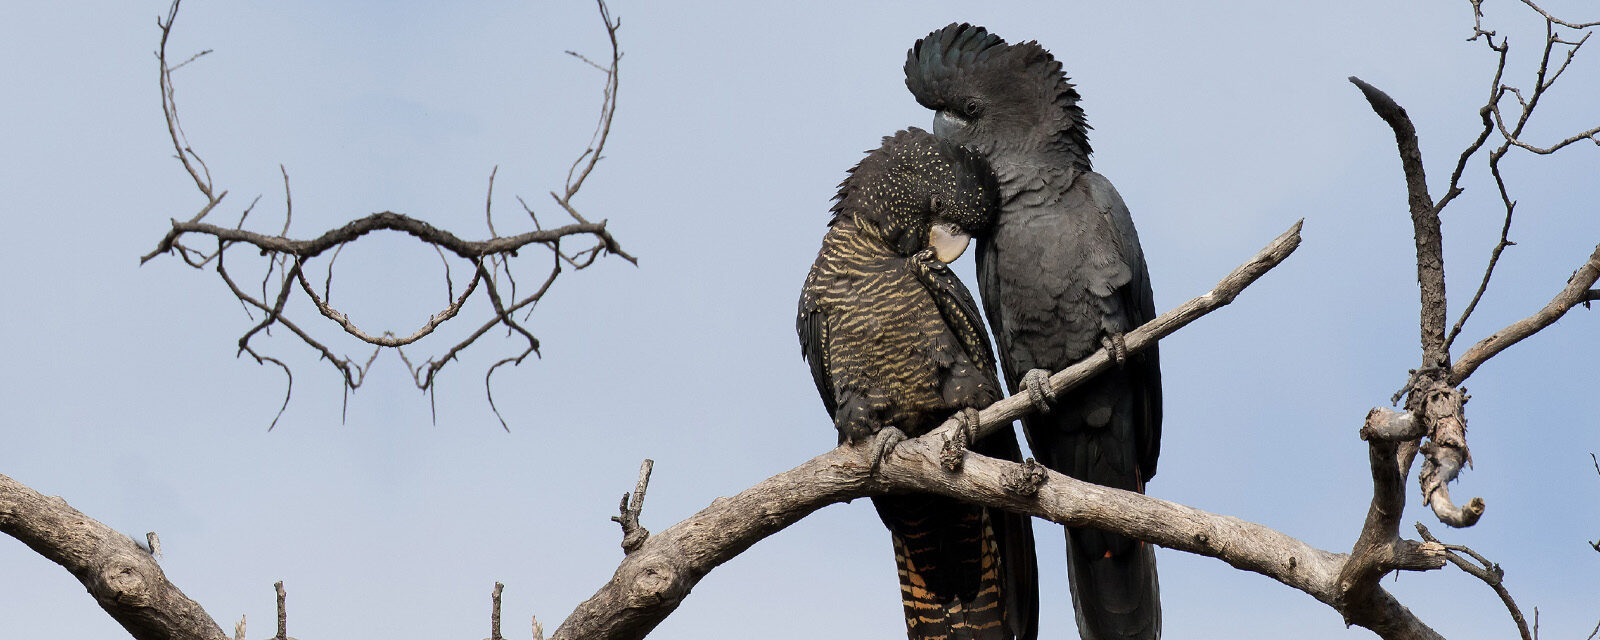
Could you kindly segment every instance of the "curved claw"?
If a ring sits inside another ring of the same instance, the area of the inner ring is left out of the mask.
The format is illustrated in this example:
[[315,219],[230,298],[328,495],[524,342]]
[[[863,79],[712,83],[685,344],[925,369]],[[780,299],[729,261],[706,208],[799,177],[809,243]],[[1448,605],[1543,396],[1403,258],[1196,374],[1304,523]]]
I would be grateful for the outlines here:
[[967,406],[954,415],[960,426],[945,441],[940,453],[941,466],[948,471],[952,472],[959,471],[964,461],[964,456],[971,442],[975,440],[980,424],[980,410]]
[[1043,369],[1034,369],[1027,372],[1022,379],[1030,400],[1040,414],[1049,413],[1051,409],[1049,402],[1054,399],[1055,395],[1050,386],[1049,382],[1050,372]]
[[1118,366],[1122,366],[1125,362],[1127,358],[1127,351],[1124,336],[1121,332],[1117,332],[1108,334],[1102,338],[1102,344],[1110,353],[1113,360]]
[[896,446],[908,438],[903,432],[894,426],[886,426],[879,430],[872,444],[870,472],[876,474],[884,458],[891,453]]
[[957,414],[964,432],[965,440],[969,443],[975,441],[978,430],[981,425],[981,414],[980,410],[974,407],[965,407]]

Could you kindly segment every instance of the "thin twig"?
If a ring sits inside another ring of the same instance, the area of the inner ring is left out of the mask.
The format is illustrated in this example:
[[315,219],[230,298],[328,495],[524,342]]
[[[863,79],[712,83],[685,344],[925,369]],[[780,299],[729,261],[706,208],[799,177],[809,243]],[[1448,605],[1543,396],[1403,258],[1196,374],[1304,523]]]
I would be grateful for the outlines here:
[[619,515],[610,517],[612,521],[619,523],[624,534],[621,545],[627,555],[638,550],[650,536],[649,531],[640,524],[640,518],[651,473],[653,469],[653,460],[647,458],[643,460],[634,492],[630,502],[630,494],[624,492],[619,507]]
[[[1440,544],[1446,549],[1445,555],[1446,559],[1467,573],[1481,580],[1495,591],[1507,608],[1523,640],[1531,640],[1535,637],[1528,627],[1527,622],[1511,595],[1503,584],[1504,570],[1499,566],[1468,547],[1443,543],[1433,536],[1426,526],[1418,521],[1415,526],[1420,535],[1429,542]],[[1476,564],[1460,557],[1461,552],[1469,555]]]

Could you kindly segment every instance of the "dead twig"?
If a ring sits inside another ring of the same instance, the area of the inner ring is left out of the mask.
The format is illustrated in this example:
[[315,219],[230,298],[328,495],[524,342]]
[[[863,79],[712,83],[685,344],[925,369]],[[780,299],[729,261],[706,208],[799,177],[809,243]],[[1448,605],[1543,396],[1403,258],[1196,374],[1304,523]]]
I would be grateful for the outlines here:
[[638,550],[650,536],[649,531],[640,524],[640,518],[650,475],[653,469],[653,460],[645,459],[641,464],[638,480],[631,499],[628,493],[623,494],[619,507],[620,515],[610,518],[621,526],[624,535],[621,545],[627,555]]
[[[1420,535],[1429,542],[1439,544],[1445,549],[1445,558],[1463,571],[1483,581],[1495,591],[1507,608],[1523,640],[1533,640],[1534,634],[1530,631],[1526,620],[1508,590],[1503,583],[1504,569],[1468,547],[1443,543],[1433,536],[1426,526],[1419,522],[1415,526]],[[1463,553],[1470,557],[1472,562],[1462,557]]]

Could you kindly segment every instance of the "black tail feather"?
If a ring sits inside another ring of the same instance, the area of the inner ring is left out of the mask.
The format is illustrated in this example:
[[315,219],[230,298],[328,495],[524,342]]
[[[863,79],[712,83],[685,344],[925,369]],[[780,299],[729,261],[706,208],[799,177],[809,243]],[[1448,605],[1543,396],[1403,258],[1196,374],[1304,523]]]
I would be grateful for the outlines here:
[[1153,545],[1093,529],[1069,529],[1066,536],[1069,583],[1080,635],[1083,640],[1153,640],[1160,637],[1161,622],[1158,583]]

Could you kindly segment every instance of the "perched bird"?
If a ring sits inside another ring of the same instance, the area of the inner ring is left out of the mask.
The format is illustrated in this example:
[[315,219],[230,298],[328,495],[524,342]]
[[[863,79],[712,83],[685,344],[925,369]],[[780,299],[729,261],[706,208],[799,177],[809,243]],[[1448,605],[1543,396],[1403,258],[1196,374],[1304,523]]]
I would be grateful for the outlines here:
[[[818,391],[843,443],[878,442],[874,466],[896,441],[924,434],[960,410],[984,407],[1001,397],[996,367],[973,297],[945,265],[963,253],[971,233],[988,225],[995,211],[997,190],[990,170],[978,158],[915,127],[888,137],[852,170],[841,185],[822,247],[804,283],[796,327]],[[1035,638],[1037,615],[1036,563],[1029,518],[940,496],[919,494],[877,497],[872,500],[893,541],[909,638],[990,639]],[[971,450],[996,458],[1021,460],[1016,435],[1008,427],[971,444]]]
[[[1048,467],[1086,481],[1141,493],[1156,470],[1161,422],[1161,386],[1156,346],[1129,356],[1121,336],[1155,317],[1149,274],[1130,212],[1109,180],[1091,170],[1089,142],[1079,96],[1052,55],[1035,42],[1011,44],[977,26],[954,23],[915,42],[905,63],[906,84],[920,104],[935,111],[935,136],[984,154],[995,173],[1001,190],[1001,209],[994,227],[980,238],[976,255],[980,291],[1008,384],[1015,391],[1024,386],[1049,412],[1024,418],[1024,432],[1034,453]],[[1067,529],[1068,575],[1080,633],[1084,639],[1157,638],[1160,631],[1159,594],[1153,549],[1145,543],[1094,529]],[[1050,402],[1036,370],[1054,372],[1085,358],[1105,345],[1120,365]]]

